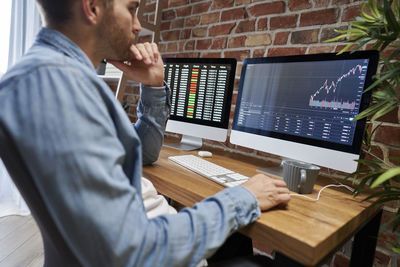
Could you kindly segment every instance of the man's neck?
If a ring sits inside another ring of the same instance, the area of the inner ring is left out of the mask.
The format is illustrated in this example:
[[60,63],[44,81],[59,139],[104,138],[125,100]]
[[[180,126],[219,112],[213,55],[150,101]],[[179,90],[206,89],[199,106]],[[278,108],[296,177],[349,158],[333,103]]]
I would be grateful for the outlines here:
[[86,54],[92,63],[95,68],[97,68],[103,59],[103,57],[97,53],[95,49],[97,44],[97,41],[94,34],[87,29],[82,25],[78,28],[73,25],[69,24],[65,24],[60,26],[50,25],[46,25],[47,28],[57,30],[63,34],[80,47],[82,51]]

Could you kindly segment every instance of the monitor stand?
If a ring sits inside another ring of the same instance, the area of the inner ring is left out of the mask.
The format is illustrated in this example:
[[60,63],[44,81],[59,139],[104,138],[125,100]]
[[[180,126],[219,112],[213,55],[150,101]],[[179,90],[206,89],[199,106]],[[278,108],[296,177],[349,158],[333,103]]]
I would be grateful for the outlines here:
[[164,144],[164,146],[186,151],[200,149],[202,146],[202,138],[192,136],[188,135],[182,135],[182,137],[180,143],[176,143]]
[[278,165],[280,166],[268,167],[262,168],[258,168],[257,171],[261,172],[268,175],[283,179],[283,169],[282,165]]
[[257,171],[264,173],[268,175],[283,179],[283,165],[282,165],[284,160],[288,160],[291,158],[282,158],[281,162],[279,166],[275,166],[262,168],[258,168]]

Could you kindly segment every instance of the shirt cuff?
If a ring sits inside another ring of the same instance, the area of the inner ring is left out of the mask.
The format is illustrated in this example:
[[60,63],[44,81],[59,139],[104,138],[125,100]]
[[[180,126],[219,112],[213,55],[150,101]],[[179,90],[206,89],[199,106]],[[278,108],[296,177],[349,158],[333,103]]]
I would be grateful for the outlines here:
[[[168,96],[168,87],[165,86],[161,87],[149,87],[145,85],[141,84],[140,85],[141,96],[141,100],[145,105],[149,105],[160,104],[165,105],[167,96]],[[163,89],[165,90],[160,90]]]
[[235,187],[224,189],[225,193],[229,199],[233,202],[237,216],[236,217],[236,221],[238,228],[243,227],[253,222],[259,218],[261,214],[260,208],[259,208],[257,199],[255,197],[249,190],[242,186],[235,186]]

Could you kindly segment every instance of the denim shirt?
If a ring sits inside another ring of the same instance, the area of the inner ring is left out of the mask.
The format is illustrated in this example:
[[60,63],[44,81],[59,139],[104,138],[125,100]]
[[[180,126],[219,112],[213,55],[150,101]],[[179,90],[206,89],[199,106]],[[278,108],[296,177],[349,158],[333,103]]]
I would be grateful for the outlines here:
[[[14,180],[20,175],[29,176],[35,185],[51,221],[76,260],[74,266],[195,266],[201,259],[210,256],[232,232],[256,220],[261,214],[256,200],[251,192],[242,186],[226,189],[174,215],[164,215],[149,219],[146,215],[141,196],[141,186],[142,164],[152,163],[157,159],[162,143],[168,109],[168,89],[152,88],[141,86],[141,95],[138,107],[138,122],[132,125],[120,104],[115,98],[108,86],[98,77],[90,60],[80,48],[60,32],[43,28],[38,35],[36,42],[26,55],[2,79],[0,85],[0,155],[3,159]],[[56,240],[44,237],[45,257],[45,266],[67,266],[68,259],[53,253]],[[34,213],[42,232],[46,230]]]

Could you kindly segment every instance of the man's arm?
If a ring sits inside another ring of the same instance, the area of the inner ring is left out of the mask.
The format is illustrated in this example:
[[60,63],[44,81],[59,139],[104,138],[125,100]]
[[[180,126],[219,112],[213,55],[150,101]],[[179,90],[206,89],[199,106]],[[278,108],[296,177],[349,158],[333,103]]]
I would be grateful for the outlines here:
[[133,60],[123,63],[118,61],[110,60],[108,61],[121,70],[132,80],[140,82],[140,93],[141,95],[137,110],[138,120],[134,126],[141,140],[143,148],[142,151],[144,165],[151,164],[157,160],[163,143],[165,128],[170,106],[169,103],[169,88],[164,85],[164,71],[162,59],[155,43],[146,43],[142,44],[132,45],[131,49]]

